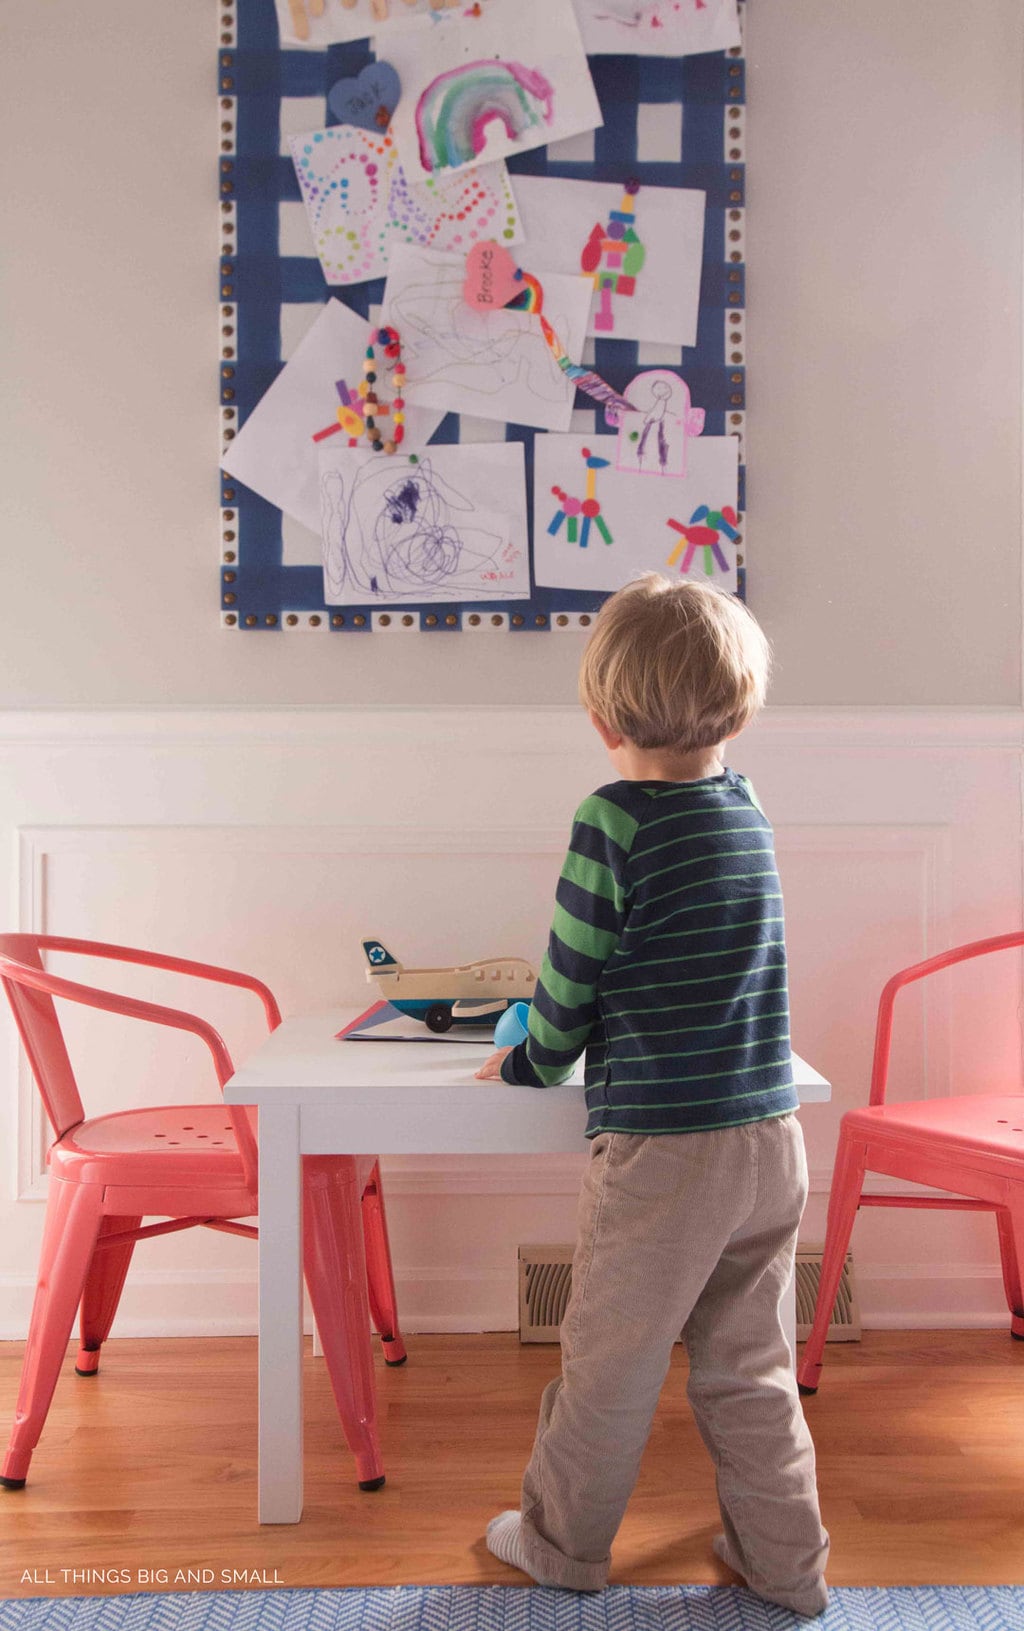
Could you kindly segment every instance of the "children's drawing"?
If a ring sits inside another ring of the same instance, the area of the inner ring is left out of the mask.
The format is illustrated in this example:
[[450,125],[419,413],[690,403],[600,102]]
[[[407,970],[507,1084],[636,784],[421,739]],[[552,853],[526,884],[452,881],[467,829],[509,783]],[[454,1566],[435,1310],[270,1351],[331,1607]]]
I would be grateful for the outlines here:
[[729,573],[729,564],[719,544],[719,538],[724,536],[734,543],[740,536],[736,526],[738,519],[737,512],[729,505],[720,511],[711,509],[705,504],[697,507],[686,524],[670,519],[667,525],[680,535],[680,541],[673,549],[666,562],[669,567],[679,564],[680,573],[689,573],[696,550],[702,549],[705,574],[710,577],[714,575],[713,559],[723,574]]
[[529,597],[523,449],[521,443],[439,447],[428,456],[382,460],[370,451],[322,446],[319,455],[325,599],[329,604],[356,605],[430,601],[505,600]]
[[729,49],[742,43],[736,0],[575,0],[586,52],[591,55],[615,53],[663,56],[682,56]]
[[524,241],[519,253],[522,264],[567,274],[586,272],[593,286],[587,334],[681,346],[696,345],[706,194],[697,190],[643,185],[638,191],[626,173],[621,181],[564,180],[546,176],[515,175],[514,183]]
[[400,32],[432,29],[444,26],[471,24],[500,0],[275,0],[281,44],[285,49],[303,48],[319,51],[332,44],[374,36],[375,40]]
[[407,242],[459,253],[481,235],[513,242],[521,236],[516,205],[504,163],[478,167],[459,176],[439,177],[424,183],[411,183],[399,162],[393,137],[341,124],[289,138],[292,154],[317,253],[328,284],[353,285],[385,274],[394,245]]
[[419,95],[415,115],[421,167],[431,174],[444,169],[456,169],[473,162],[486,148],[492,122],[498,122],[513,145],[535,145],[522,139],[532,130],[541,130],[543,142],[554,111],[554,89],[541,72],[516,62],[482,61],[461,65],[439,76]]
[[[588,446],[580,450],[587,470],[585,496],[583,500],[571,497],[559,486],[552,487],[552,492],[559,502],[559,507],[548,528],[549,535],[557,537],[564,522],[568,542],[575,545],[578,541],[580,549],[588,547],[591,522],[595,525],[606,545],[613,545],[614,539],[602,515],[596,489],[596,471],[609,467],[610,461],[592,453]],[[577,518],[582,515],[582,523],[578,525]]]
[[356,77],[337,81],[328,92],[327,101],[330,112],[342,123],[362,129],[386,131],[400,96],[401,88],[397,72],[386,62],[377,61],[365,66]]
[[706,411],[691,407],[689,388],[677,374],[667,370],[654,370],[638,375],[627,389],[626,395],[636,411],[624,415],[613,409],[606,409],[606,422],[618,431],[616,464],[619,470],[666,477],[685,477],[687,470],[687,440],[703,432]]
[[[707,547],[716,584],[732,591],[736,590],[737,552],[724,546],[738,531],[738,440],[734,437],[700,437],[690,445],[687,476],[657,481],[642,473],[620,470],[612,463],[612,438],[552,434],[534,439],[534,579],[537,585],[591,592],[615,591],[645,571],[667,572],[666,557],[673,552],[672,569],[704,579],[708,562],[703,552]],[[588,472],[587,499],[579,498],[581,465]],[[712,536],[691,530],[705,526]],[[589,460],[601,460],[595,470]]]
[[[546,429],[568,430],[575,388],[553,356],[535,318],[528,312],[469,305],[463,297],[465,260],[399,244],[392,253],[383,305],[383,320],[399,328],[407,367],[406,397],[412,403]],[[582,278],[545,276],[552,325],[574,355],[580,354],[591,292]]]
[[570,0],[493,0],[481,18],[465,25],[397,35],[387,41],[387,54],[401,81],[403,94],[394,117],[393,128],[403,165],[413,179],[499,159],[597,127],[603,121]]
[[[338,379],[347,380],[353,391],[363,376],[362,366],[371,331],[369,324],[335,298],[327,301],[264,396],[250,413],[224,455],[221,467],[318,536],[320,532],[320,500],[316,434],[331,422],[339,404]],[[440,425],[443,415],[429,408],[406,408],[406,448],[419,453]],[[389,359],[385,359],[385,383],[390,393]]]
[[592,274],[594,287],[598,294],[598,304],[593,320],[594,329],[603,334],[614,333],[616,326],[616,308],[619,302],[635,294],[637,277],[642,269],[646,252],[636,230],[636,211],[635,198],[641,185],[635,181],[627,181],[618,210],[611,210],[605,223],[596,223],[581,253],[580,265],[583,272]]

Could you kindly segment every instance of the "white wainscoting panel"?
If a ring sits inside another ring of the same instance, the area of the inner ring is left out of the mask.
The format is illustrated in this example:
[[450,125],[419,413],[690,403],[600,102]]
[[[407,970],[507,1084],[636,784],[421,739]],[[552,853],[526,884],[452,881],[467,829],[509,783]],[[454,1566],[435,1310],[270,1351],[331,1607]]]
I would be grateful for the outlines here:
[[[373,932],[411,964],[452,962],[500,953],[536,957],[544,944],[561,856],[576,803],[613,774],[581,711],[566,709],[241,709],[0,714],[0,820],[10,865],[0,869],[0,921],[6,926],[143,945],[246,969],[267,980],[287,1013],[368,999],[359,940]],[[866,1098],[878,991],[893,970],[951,944],[1021,926],[1021,766],[1024,720],[1016,711],[792,710],[769,711],[734,747],[729,760],[751,776],[774,823],[786,897],[795,1047],[834,1082],[833,1103],[802,1112],[813,1185],[803,1236],[821,1240],[839,1115]],[[517,1245],[573,1239],[580,1159],[385,1158],[391,1242],[407,1330],[515,1329]],[[994,1228],[989,1217],[906,1211],[861,1214],[853,1239],[866,1325],[1000,1324],[1003,1318]],[[1009,953],[917,986],[900,998],[892,1083],[894,1097],[1021,1086],[1020,957]],[[255,1256],[248,1242],[199,1230],[139,1246],[114,1334],[236,1333],[255,1329]],[[44,1196],[46,1128],[6,1010],[0,1016],[0,1146],[9,1153],[0,1181],[0,1337],[23,1336],[31,1302]],[[130,1104],[201,1101],[216,1087],[199,1040],[67,1006],[65,1023],[89,1112]],[[261,1033],[256,999],[218,988],[202,994],[202,1008],[241,1058]],[[144,970],[117,970],[121,990],[188,1008],[197,1000],[189,981]],[[86,980],[97,971],[66,956],[52,966]]]

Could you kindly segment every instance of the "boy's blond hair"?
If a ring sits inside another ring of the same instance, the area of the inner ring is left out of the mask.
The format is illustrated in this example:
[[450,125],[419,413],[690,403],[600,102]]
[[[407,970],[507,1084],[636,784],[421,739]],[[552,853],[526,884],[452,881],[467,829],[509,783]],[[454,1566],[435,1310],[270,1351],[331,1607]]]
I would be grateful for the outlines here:
[[742,729],[754,717],[764,702],[770,667],[770,646],[760,626],[742,603],[724,591],[687,580],[671,580],[652,571],[612,595],[602,608],[583,656],[579,679],[579,699],[604,723],[642,749],[666,749],[680,753],[716,746]]

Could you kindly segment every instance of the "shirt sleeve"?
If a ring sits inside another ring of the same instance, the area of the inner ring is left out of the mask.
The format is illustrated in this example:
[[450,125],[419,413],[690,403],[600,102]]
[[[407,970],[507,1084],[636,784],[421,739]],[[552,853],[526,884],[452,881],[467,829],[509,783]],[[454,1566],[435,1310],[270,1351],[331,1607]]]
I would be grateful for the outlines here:
[[556,891],[556,906],[548,944],[530,1009],[528,1038],[503,1059],[502,1078],[513,1084],[543,1087],[556,1085],[570,1076],[587,1043],[597,1017],[597,985],[601,973],[619,943],[631,902],[626,866],[639,821],[610,795],[612,789],[591,795],[576,812],[568,851]]

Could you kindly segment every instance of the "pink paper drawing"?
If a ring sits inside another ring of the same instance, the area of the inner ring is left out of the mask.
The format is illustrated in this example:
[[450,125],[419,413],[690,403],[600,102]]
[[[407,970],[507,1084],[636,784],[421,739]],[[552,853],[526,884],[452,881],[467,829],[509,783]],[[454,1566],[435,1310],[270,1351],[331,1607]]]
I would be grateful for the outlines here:
[[616,467],[620,470],[641,474],[679,478],[685,477],[687,468],[686,449],[688,438],[700,435],[704,428],[705,410],[691,407],[689,388],[679,375],[667,370],[652,370],[636,376],[625,393],[635,410],[628,416],[606,408],[606,422],[618,430]]

